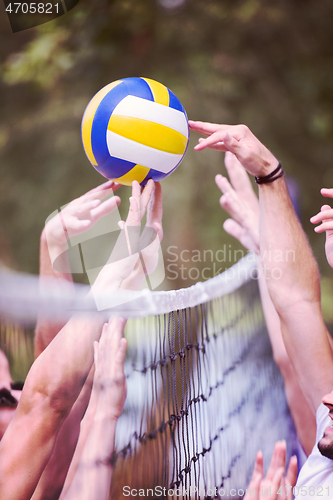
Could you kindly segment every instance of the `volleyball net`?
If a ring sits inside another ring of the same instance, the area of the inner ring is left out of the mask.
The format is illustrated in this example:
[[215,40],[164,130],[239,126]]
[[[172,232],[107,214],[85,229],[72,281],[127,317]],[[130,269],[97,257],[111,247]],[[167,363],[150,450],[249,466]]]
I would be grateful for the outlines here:
[[[249,255],[224,273],[212,279],[178,291],[127,293],[127,301],[100,314],[120,314],[129,318],[125,331],[128,347],[125,369],[127,381],[127,398],[123,412],[117,424],[115,452],[109,459],[114,468],[112,477],[111,498],[135,498],[139,496],[151,498],[242,498],[251,477],[256,452],[262,448],[265,463],[269,461],[276,440],[286,439],[288,456],[299,453],[299,446],[285,398],[282,378],[274,362],[263,316],[256,277],[256,260]],[[0,313],[21,324],[32,323],[39,313],[50,319],[66,318],[74,311],[93,309],[86,286],[77,286],[72,290],[51,286],[40,292],[36,279],[6,272],[1,274]]]

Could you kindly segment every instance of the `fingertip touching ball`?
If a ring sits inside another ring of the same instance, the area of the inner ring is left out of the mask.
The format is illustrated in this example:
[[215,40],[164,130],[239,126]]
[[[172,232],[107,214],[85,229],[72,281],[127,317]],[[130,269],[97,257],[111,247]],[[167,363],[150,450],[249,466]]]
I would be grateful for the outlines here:
[[105,177],[126,185],[131,185],[133,180],[137,180],[141,185],[145,185],[149,179],[160,181],[174,171],[183,159],[188,145],[189,133],[188,121],[185,110],[176,96],[166,87],[160,83],[150,79],[133,77],[112,82],[100,90],[89,103],[85,111],[82,121],[82,141],[85,152],[89,160],[96,170]]

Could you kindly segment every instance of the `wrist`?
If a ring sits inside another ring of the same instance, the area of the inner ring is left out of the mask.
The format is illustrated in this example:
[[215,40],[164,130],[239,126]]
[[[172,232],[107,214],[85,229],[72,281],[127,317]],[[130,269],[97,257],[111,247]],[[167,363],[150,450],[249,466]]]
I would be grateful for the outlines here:
[[280,162],[279,162],[276,168],[273,170],[268,174],[264,176],[256,176],[255,178],[255,182],[260,185],[263,184],[269,184],[275,181],[284,175],[284,171],[283,170]]
[[110,405],[105,405],[105,407],[102,406],[104,405],[98,405],[94,415],[94,422],[97,423],[102,423],[107,422],[109,426],[110,425],[115,427],[117,423],[118,419],[120,415],[111,411],[110,408],[112,408],[112,404],[108,404]]
[[104,294],[110,292],[116,291],[120,288],[123,281],[124,280],[113,275],[112,279],[103,279],[99,277],[97,277],[95,281],[91,287],[89,294]]
[[122,290],[123,289],[132,290],[140,290],[143,282],[144,280],[144,274],[142,270],[141,266],[137,266],[132,272],[129,277],[124,280],[121,285]]
[[45,226],[43,230],[43,232],[42,230],[40,241],[43,246],[48,248],[50,254],[53,253],[51,254],[59,255],[64,252],[68,249],[68,245],[66,240],[61,242],[56,238],[53,237],[52,233],[47,231]]
[[262,167],[256,176],[259,177],[265,177],[269,175],[278,167],[279,163],[279,161],[272,154],[271,157],[264,161]]

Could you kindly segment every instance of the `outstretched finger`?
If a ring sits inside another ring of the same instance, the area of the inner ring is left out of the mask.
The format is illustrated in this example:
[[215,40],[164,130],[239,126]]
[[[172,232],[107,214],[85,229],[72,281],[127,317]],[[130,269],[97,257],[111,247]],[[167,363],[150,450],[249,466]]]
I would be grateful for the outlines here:
[[111,180],[109,180],[90,190],[81,197],[85,197],[91,195],[89,194],[94,194],[94,193],[106,190],[110,190],[115,191],[121,187],[121,184]]
[[206,122],[189,120],[188,122],[190,130],[206,135],[210,135],[214,133],[218,130],[221,129],[229,127],[226,125],[222,125],[210,123]]
[[[193,148],[197,151],[200,151],[208,147],[214,147],[223,148],[222,150],[226,151],[225,147],[224,140],[227,134],[227,130],[224,130],[220,129],[210,135],[206,138],[205,139],[201,138],[198,144]],[[223,143],[223,147],[222,145],[221,143]]]
[[228,151],[225,155],[224,161],[225,165],[231,184],[236,190],[243,189],[244,182],[249,181],[247,173],[233,153]]
[[333,229],[333,221],[331,218],[331,220],[323,222],[318,226],[314,228],[314,231],[319,234],[320,234],[326,231],[332,231]]
[[243,226],[244,220],[244,209],[239,202],[236,193],[232,192],[227,192],[222,195],[219,201],[221,207],[237,222]]
[[322,220],[333,219],[333,210],[329,205],[325,205],[321,207],[321,212],[320,212],[312,217],[310,218],[310,222],[315,224],[316,223],[324,221]]
[[113,334],[115,326],[115,317],[111,317],[108,322],[109,323],[104,324],[100,340],[100,347],[102,351],[106,348],[110,338]]
[[215,180],[216,184],[223,194],[227,193],[228,192],[234,192],[234,190],[227,178],[225,177],[220,174],[218,174],[217,176],[216,174]]
[[114,196],[109,199],[103,203],[98,205],[98,206],[91,211],[91,215],[94,222],[97,222],[98,220],[114,211],[120,204],[121,202],[120,198],[118,196]]
[[140,226],[141,222],[140,213],[140,208],[139,203],[136,197],[131,197],[129,198],[130,204],[128,215],[126,221],[126,226]]
[[104,187],[102,190],[100,186],[99,186],[93,190],[83,195],[75,201],[81,202],[82,201],[86,202],[88,201],[97,199],[102,200],[106,198],[108,196],[112,196],[114,192],[115,191],[122,186],[117,184],[116,187],[112,188]]
[[252,479],[257,478],[260,476],[262,478],[264,472],[263,465],[263,455],[261,450],[259,450],[256,455],[255,463],[253,472]]
[[278,469],[283,468],[285,467],[286,451],[286,443],[283,439],[283,441],[279,441],[275,443],[274,449],[269,468],[267,472],[266,478],[270,480],[273,480],[273,478],[277,470]]
[[141,194],[140,207],[140,213],[141,221],[144,216],[147,209],[147,207],[152,196],[154,191],[154,182],[151,178],[147,183],[143,190]]
[[242,226],[233,219],[226,219],[223,224],[223,229],[231,236],[235,238],[243,244],[242,240],[244,235],[244,230]]
[[292,456],[290,459],[286,476],[286,483],[287,485],[292,487],[292,488],[296,485],[298,470],[298,465],[297,456]]
[[[284,479],[284,475],[285,471],[284,467],[279,467],[276,471],[273,477],[270,490],[271,494],[268,498],[272,500],[285,500],[286,498],[286,491]],[[278,493],[279,489],[281,491]]]
[[333,188],[322,188],[320,191],[323,196],[326,197],[333,198]]
[[[256,457],[255,462],[254,469],[250,483],[248,486],[246,496],[245,494],[244,500],[247,500],[251,498],[251,500],[259,500],[260,490],[261,481],[263,477],[263,456],[261,451],[258,451]],[[254,493],[254,495],[251,494]]]
[[162,190],[159,182],[156,182],[154,191],[152,194],[148,204],[147,211],[147,227],[153,227],[154,224],[157,223],[161,225],[163,212]]
[[117,353],[116,355],[115,362],[118,367],[122,372],[123,370],[124,364],[126,356],[127,346],[127,341],[126,339],[122,337],[120,340]]
[[252,209],[254,213],[259,215],[259,205],[258,198],[254,191],[249,177],[246,171],[235,155],[228,150],[225,155],[224,163],[230,180],[230,184],[238,194]]

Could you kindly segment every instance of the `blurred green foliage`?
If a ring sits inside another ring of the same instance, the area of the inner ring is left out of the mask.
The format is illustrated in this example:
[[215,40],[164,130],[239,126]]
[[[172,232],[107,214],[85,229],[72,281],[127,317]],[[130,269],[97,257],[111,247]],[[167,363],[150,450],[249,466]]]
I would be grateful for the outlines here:
[[[97,2],[83,0],[65,16],[34,29],[12,34],[2,5],[0,24],[0,144],[1,150],[0,227],[7,238],[17,269],[37,273],[39,236],[47,216],[56,209],[104,180],[91,166],[83,153],[80,135],[80,121],[87,103],[98,90],[111,81],[128,76],[146,76],[162,82],[178,96],[191,118],[222,123],[246,123],[282,162],[287,173],[299,182],[301,219],[325,278],[324,303],[330,304],[333,286],[324,252],[324,236],[315,235],[309,219],[322,205],[319,188],[333,186],[333,32],[332,28],[333,4],[330,0],[283,0],[276,2],[265,0],[184,0],[178,9],[166,8],[167,0],[101,0]],[[180,168],[163,182],[165,213],[164,221],[165,235],[163,244],[167,260],[167,246],[174,245],[180,249],[219,250],[224,244],[239,247],[223,232],[222,223],[225,217],[218,205],[219,193],[214,182],[215,173],[223,172],[223,155],[212,151],[194,153],[193,149],[198,137],[192,134],[189,150]],[[122,198],[121,215],[125,215],[131,190],[125,187],[119,192]],[[179,278],[164,285],[173,288],[192,285],[193,281]],[[233,261],[222,264],[227,268]],[[205,262],[194,265],[205,267]]]

